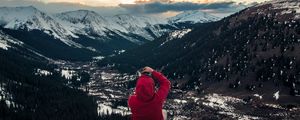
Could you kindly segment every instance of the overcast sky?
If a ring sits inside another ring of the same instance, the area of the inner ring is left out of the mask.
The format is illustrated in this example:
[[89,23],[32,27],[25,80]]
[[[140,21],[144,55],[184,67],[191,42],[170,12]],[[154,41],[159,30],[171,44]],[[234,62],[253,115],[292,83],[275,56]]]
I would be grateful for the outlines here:
[[105,16],[109,16],[119,14],[132,14],[149,15],[156,16],[169,17],[177,14],[184,11],[193,10],[200,10],[208,12],[218,16],[223,17],[243,9],[256,3],[263,2],[269,0],[0,0],[0,6],[10,7],[11,6],[27,6],[31,5],[45,12],[52,13],[57,13],[67,11],[71,11],[81,9],[92,10],[97,12]]

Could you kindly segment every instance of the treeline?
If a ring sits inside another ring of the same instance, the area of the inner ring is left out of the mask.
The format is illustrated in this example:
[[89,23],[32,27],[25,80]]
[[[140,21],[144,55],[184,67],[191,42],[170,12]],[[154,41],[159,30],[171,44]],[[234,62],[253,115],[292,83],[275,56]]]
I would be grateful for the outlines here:
[[[55,120],[89,120],[98,119],[97,106],[96,101],[85,93],[80,90],[72,89],[64,84],[68,81],[60,77],[59,73],[54,72],[52,67],[48,66],[39,59],[27,58],[24,57],[24,54],[18,54],[18,51],[10,50],[12,51],[5,51],[0,48],[0,86],[1,90],[0,111],[0,119],[7,120],[20,120],[18,119],[27,120],[44,120],[48,119]],[[53,75],[47,76],[39,76],[34,74],[36,68],[44,69],[53,72]]]

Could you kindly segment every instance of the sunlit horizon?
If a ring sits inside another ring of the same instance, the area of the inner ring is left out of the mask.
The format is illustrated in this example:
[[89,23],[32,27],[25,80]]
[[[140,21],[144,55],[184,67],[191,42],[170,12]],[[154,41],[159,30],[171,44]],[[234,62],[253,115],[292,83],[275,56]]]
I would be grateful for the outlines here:
[[259,2],[270,1],[268,0],[39,0],[37,1],[43,2],[47,4],[48,3],[71,3],[84,5],[89,6],[117,6],[120,4],[138,4],[142,3],[157,2],[173,3],[180,2],[184,2],[201,3],[206,3],[223,2],[229,2],[233,1],[239,3],[246,3]]

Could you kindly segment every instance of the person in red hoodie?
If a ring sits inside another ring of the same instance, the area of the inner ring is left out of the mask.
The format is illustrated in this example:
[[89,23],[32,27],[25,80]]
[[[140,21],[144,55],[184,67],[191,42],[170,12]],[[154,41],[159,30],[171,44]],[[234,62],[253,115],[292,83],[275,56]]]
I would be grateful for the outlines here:
[[[168,93],[170,89],[170,82],[163,74],[156,71],[149,67],[145,67],[141,73],[143,74],[138,78],[134,94],[129,96],[128,103],[132,113],[131,118],[133,120],[164,120],[164,117],[162,112],[162,108],[165,100],[166,100]],[[160,86],[156,92],[155,88],[155,84],[153,79],[157,80]],[[151,75],[147,74],[145,73],[150,73]]]

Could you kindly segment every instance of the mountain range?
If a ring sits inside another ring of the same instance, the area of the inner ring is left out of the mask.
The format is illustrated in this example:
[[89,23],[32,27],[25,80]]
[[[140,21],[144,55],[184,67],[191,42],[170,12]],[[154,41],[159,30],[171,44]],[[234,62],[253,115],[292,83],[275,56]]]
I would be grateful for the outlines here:
[[[300,2],[296,0],[274,0],[252,6],[222,19],[199,11],[187,11],[165,20],[160,20],[153,18],[126,14],[106,17],[92,11],[84,10],[72,11],[54,14],[45,13],[32,6],[24,7],[0,7],[0,114],[1,119],[63,119],[68,120],[79,119],[121,119],[122,115],[101,116],[102,111],[108,114],[114,110],[109,111],[112,107],[127,111],[127,99],[130,87],[135,86],[135,71],[145,66],[150,66],[165,74],[172,81],[172,90],[168,97],[169,103],[167,107],[171,108],[175,111],[169,114],[176,116],[178,112],[185,113],[192,119],[200,116],[204,119],[224,119],[222,112],[205,107],[202,105],[214,106],[218,109],[224,109],[232,119],[239,119],[233,114],[246,112],[250,115],[257,115],[268,120],[269,116],[276,118],[296,118],[299,112],[300,68]],[[205,114],[194,113],[191,108],[195,109]],[[77,78],[71,75],[78,72]],[[90,60],[96,57],[100,60]],[[273,104],[259,104],[263,102]],[[281,111],[292,111],[291,113]],[[89,92],[88,87],[92,88]]]
[[[95,56],[105,56],[113,54],[117,51],[125,50],[129,48],[133,48],[145,43],[149,42],[169,32],[192,24],[215,21],[219,19],[211,15],[208,15],[199,11],[189,12],[185,12],[180,15],[170,18],[170,20],[160,20],[153,18],[142,16],[135,16],[127,14],[104,17],[93,11],[83,10],[72,11],[55,14],[48,14],[39,10],[32,6],[26,7],[0,7],[0,27],[2,32],[15,38],[34,48],[34,51],[50,58],[70,60],[83,60],[90,59]],[[195,16],[199,16],[204,20],[186,19],[186,15],[192,18],[193,14]]]

